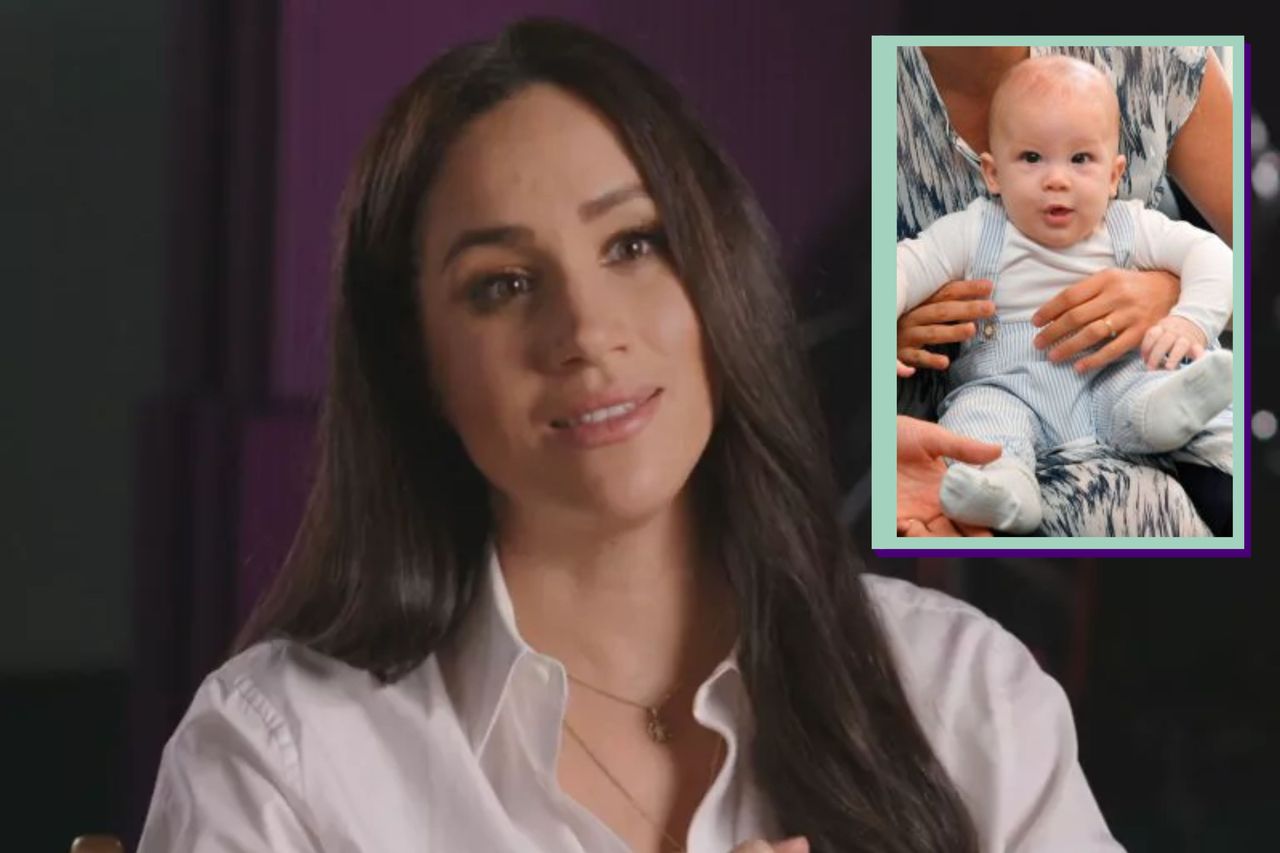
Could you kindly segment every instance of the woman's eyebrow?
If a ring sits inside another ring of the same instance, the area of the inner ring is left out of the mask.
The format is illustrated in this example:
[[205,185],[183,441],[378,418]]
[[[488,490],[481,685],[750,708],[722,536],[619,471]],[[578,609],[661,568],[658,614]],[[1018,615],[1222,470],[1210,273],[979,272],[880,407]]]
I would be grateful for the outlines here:
[[599,217],[611,209],[625,202],[638,197],[648,197],[642,184],[636,183],[609,191],[596,198],[583,203],[579,208],[579,217],[584,223]]
[[503,245],[508,246],[526,244],[533,241],[533,230],[527,226],[505,225],[465,230],[451,243],[443,258],[440,268],[442,271],[448,267],[452,260],[468,248],[483,245]]
[[[482,245],[517,245],[532,242],[533,234],[531,227],[516,225],[499,225],[465,230],[451,243],[443,258],[440,269],[444,270],[454,258],[469,248]],[[617,206],[636,198],[647,198],[647,192],[641,184],[637,183],[609,191],[596,198],[581,204],[578,209],[580,219],[585,222],[595,219]]]

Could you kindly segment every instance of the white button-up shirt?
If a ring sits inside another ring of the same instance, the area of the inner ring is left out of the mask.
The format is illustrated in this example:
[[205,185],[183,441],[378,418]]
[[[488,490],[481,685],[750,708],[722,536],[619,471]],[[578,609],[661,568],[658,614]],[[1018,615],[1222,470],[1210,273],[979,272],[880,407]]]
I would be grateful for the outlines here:
[[[618,836],[558,787],[556,772],[568,686],[560,663],[531,649],[519,636],[509,595],[496,560],[458,641],[393,685],[285,640],[262,643],[235,657],[205,680],[166,748],[138,853],[425,851],[537,851],[541,853],[623,853],[627,848]],[[865,585],[883,623],[910,701],[928,738],[978,825],[982,851],[1089,853],[1121,850],[1112,840],[1077,763],[1075,734],[1067,698],[1020,642],[976,610],[949,597],[895,580],[866,575]],[[752,716],[740,671],[732,657],[721,663],[695,693],[694,718],[726,739],[726,761],[692,818],[686,846],[689,853],[726,853],[746,839],[777,837],[775,818],[752,773],[749,756]]]

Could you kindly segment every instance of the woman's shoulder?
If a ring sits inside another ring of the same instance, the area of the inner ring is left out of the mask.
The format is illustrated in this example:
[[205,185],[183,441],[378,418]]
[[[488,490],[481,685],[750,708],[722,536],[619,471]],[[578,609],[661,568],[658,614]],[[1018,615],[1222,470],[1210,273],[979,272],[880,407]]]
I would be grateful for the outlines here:
[[866,587],[884,627],[907,696],[923,732],[969,807],[984,849],[1121,851],[1107,829],[1079,766],[1073,717],[1065,691],[1039,665],[1023,643],[978,609],[944,594],[887,578],[866,576]]
[[234,690],[238,687],[244,687],[260,692],[282,697],[291,693],[323,692],[337,694],[368,689],[369,674],[287,638],[277,638],[259,642],[231,657],[207,677],[202,689]]
[[895,579],[867,574],[864,581],[870,600],[877,611],[909,698],[921,715],[949,728],[965,720],[979,724],[1032,694],[1045,691],[1060,693],[1058,685],[1042,670],[1034,657],[1022,642],[993,619],[971,605],[940,592]]
[[253,722],[271,729],[295,729],[308,718],[366,714],[378,705],[396,701],[398,694],[424,689],[421,667],[394,684],[385,684],[372,674],[289,639],[280,638],[260,642],[238,653],[206,677],[196,694],[192,707],[235,719],[253,717]]
[[871,602],[889,626],[914,632],[933,633],[942,629],[954,629],[958,626],[998,627],[995,622],[972,605],[939,591],[919,586],[905,580],[867,573],[863,577],[863,583]]

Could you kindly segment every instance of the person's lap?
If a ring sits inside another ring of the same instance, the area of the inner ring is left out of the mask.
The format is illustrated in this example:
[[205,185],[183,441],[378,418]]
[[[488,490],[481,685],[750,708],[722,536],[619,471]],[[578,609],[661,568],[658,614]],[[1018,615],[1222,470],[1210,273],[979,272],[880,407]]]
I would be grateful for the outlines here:
[[[1167,537],[1223,535],[1223,506],[1230,507],[1230,476],[1201,466],[1182,466],[1183,475],[1199,495],[1194,501],[1177,477],[1178,469],[1167,456],[1128,454],[1099,444],[1057,449],[1042,455],[1037,463],[1037,477],[1042,490],[1043,518],[1039,536]],[[944,385],[931,371],[920,371],[918,381],[899,382],[899,412],[936,420],[936,401]],[[1214,525],[1212,532],[1197,510],[1197,505],[1214,510],[1207,516]],[[1225,525],[1229,533],[1230,509],[1225,511]]]
[[1043,517],[1039,534],[1045,536],[1154,537],[1212,536],[1183,486],[1172,473],[1173,466],[1155,457],[1123,453],[1101,445],[1052,450],[1038,461],[1037,477],[1041,487]]

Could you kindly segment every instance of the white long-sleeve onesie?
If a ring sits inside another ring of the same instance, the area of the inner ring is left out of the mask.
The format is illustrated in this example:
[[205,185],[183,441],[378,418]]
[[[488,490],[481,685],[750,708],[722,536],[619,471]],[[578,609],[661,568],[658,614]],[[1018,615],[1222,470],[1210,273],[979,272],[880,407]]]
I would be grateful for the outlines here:
[[[1130,207],[1135,228],[1131,266],[1138,269],[1165,270],[1181,277],[1179,301],[1169,313],[1195,321],[1211,342],[1221,333],[1232,313],[1232,250],[1211,233],[1145,208],[1139,200],[1112,201]],[[998,266],[999,277],[992,296],[1002,322],[1028,321],[1037,309],[1067,286],[1117,264],[1111,235],[1101,222],[1088,237],[1065,249],[1052,249],[1037,243],[1009,224]],[[966,278],[977,250],[982,220],[990,201],[980,197],[963,210],[938,219],[915,238],[899,242],[897,250],[897,316],[922,303],[945,283]]]

